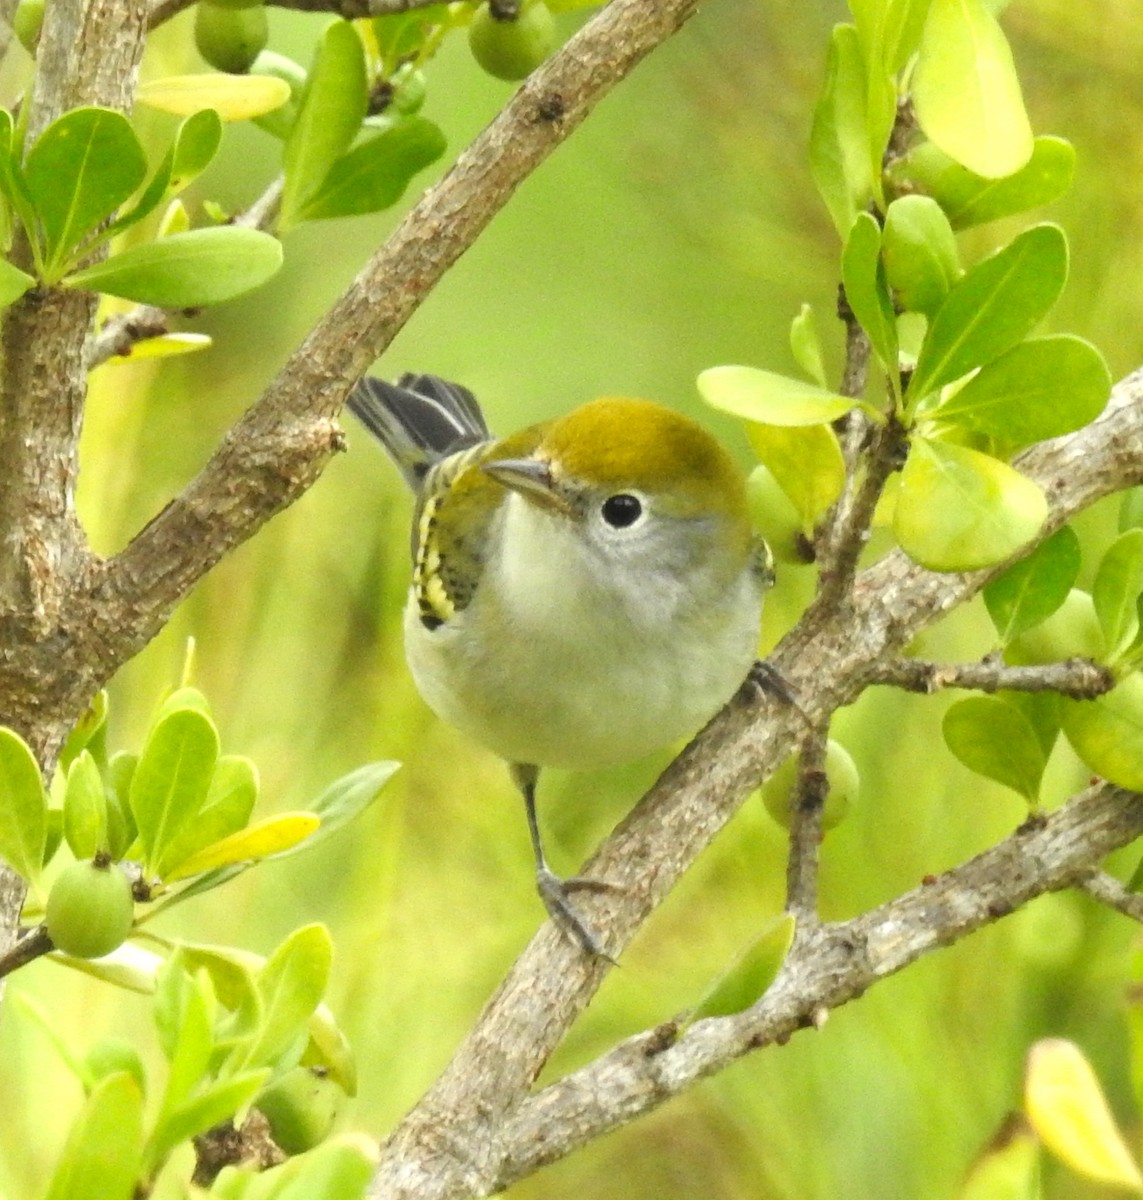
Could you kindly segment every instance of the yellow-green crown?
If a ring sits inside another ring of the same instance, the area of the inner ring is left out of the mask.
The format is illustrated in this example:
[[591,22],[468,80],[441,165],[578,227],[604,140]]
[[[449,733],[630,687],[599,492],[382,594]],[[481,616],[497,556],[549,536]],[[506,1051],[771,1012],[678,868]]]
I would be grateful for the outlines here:
[[573,479],[606,489],[632,488],[659,497],[666,507],[676,509],[679,516],[709,512],[745,519],[746,505],[743,475],[729,452],[697,422],[653,402],[625,397],[603,397],[590,402],[548,425],[536,453],[549,462],[556,478]]

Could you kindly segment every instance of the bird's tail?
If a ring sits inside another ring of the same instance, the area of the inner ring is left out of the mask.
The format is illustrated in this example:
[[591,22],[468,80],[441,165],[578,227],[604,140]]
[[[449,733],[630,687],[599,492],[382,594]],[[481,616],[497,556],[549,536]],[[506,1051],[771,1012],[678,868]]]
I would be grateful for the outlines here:
[[427,471],[444,457],[486,440],[491,436],[474,394],[465,387],[430,374],[403,374],[395,385],[373,377],[364,377],[354,387],[347,400],[347,407],[384,446],[411,487],[416,490]]

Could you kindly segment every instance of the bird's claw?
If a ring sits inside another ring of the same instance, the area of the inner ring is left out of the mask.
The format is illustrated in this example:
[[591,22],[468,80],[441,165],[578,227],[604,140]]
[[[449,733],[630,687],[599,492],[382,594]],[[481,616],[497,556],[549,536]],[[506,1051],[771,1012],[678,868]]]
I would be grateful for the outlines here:
[[602,959],[613,965],[618,965],[616,961],[604,948],[598,935],[579,914],[570,899],[569,893],[573,891],[622,891],[621,886],[605,880],[579,876],[562,879],[545,867],[538,870],[536,877],[538,891],[549,915],[558,928],[589,954]]

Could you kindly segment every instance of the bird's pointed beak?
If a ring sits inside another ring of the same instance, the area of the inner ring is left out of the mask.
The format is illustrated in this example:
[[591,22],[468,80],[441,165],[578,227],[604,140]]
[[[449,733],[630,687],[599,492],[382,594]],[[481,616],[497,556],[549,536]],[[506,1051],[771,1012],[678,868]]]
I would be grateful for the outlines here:
[[571,506],[553,478],[549,465],[541,460],[530,458],[513,458],[488,461],[482,464],[482,469],[499,483],[541,507],[567,514],[571,512]]

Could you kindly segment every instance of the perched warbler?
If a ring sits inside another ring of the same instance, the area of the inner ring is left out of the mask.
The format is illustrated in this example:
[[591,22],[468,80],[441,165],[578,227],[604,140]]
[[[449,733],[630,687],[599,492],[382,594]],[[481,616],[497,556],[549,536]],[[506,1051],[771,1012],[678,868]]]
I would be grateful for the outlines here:
[[417,496],[412,531],[413,576],[404,621],[406,655],[418,690],[434,712],[506,760],[525,801],[540,894],[552,918],[588,952],[604,955],[600,939],[571,904],[569,891],[612,886],[601,880],[557,877],[546,864],[536,813],[535,790],[541,766],[584,770],[637,758],[699,729],[736,690],[754,662],[764,590],[772,583],[772,556],[749,522],[743,477],[728,452],[697,423],[657,404],[638,399],[603,398],[503,439],[492,438],[472,392],[432,375],[405,375],[396,386],[372,377],[359,381],[347,405],[387,450]]

